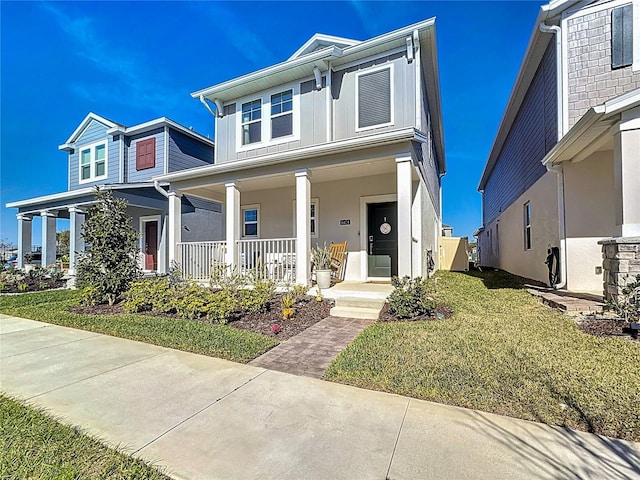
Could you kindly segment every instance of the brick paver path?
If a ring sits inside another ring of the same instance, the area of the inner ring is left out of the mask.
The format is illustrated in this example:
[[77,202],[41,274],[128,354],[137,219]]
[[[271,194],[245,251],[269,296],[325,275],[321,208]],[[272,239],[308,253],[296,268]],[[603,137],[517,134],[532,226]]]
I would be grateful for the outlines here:
[[281,343],[269,351],[250,362],[251,365],[298,375],[320,378],[330,363],[363,329],[372,324],[373,320],[331,317],[326,318],[295,336]]

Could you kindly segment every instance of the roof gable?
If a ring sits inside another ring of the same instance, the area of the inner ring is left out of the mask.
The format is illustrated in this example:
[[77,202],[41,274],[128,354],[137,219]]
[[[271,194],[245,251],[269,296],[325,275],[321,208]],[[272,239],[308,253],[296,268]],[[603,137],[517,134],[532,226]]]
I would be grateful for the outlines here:
[[93,121],[95,121],[104,125],[108,128],[114,128],[120,125],[90,111],[87,115],[66,141],[64,144],[59,146],[59,149],[63,150],[69,147],[69,145],[77,141],[77,140],[89,126]]
[[342,48],[352,46],[362,42],[340,37],[326,35],[318,33],[314,35],[293,54],[288,60],[292,60],[328,47],[337,46],[335,47]]

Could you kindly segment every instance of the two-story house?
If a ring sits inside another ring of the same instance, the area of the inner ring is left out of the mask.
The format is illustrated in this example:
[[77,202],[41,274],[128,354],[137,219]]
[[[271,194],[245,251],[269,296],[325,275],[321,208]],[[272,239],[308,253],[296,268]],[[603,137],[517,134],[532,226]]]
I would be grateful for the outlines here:
[[[23,267],[24,254],[32,250],[32,220],[34,216],[42,217],[42,265],[50,265],[56,261],[56,222],[58,218],[70,219],[70,270],[73,274],[77,253],[85,251],[81,231],[88,207],[95,202],[95,186],[111,190],[116,197],[123,198],[128,202],[128,214],[132,219],[133,226],[140,232],[140,260],[142,268],[148,271],[167,272],[170,266],[168,251],[167,222],[169,202],[166,184],[151,180],[154,176],[212,164],[214,155],[213,141],[167,118],[162,118],[130,127],[124,126],[90,112],[59,149],[68,152],[68,190],[64,192],[8,203],[6,207],[18,209],[18,266]],[[183,229],[182,238],[186,241],[223,238],[221,204],[196,197],[182,196],[178,211]]]
[[[170,183],[169,238],[174,239],[169,250],[192,278],[208,278],[209,259],[218,257],[238,269],[260,265],[279,280],[308,284],[311,277],[310,247],[327,242],[347,242],[345,280],[364,281],[387,279],[394,275],[423,276],[436,267],[439,235],[441,231],[441,181],[445,166],[434,18],[364,41],[316,34],[284,62],[192,93],[215,118],[215,161],[212,165],[155,176],[157,181]],[[186,194],[225,204],[226,240],[209,247],[222,253],[197,254],[205,245],[186,244],[178,210],[179,199]],[[198,254],[206,261],[193,263]]]
[[[640,243],[640,51],[640,0],[580,1],[558,0],[542,6],[534,25],[527,50],[478,187],[482,195],[483,226],[477,233],[481,264],[500,268],[528,278],[547,282],[548,272],[545,262],[549,249],[554,254],[560,276],[558,286],[571,290],[599,292],[613,293],[618,283],[636,267],[640,274],[640,256],[631,258],[637,247],[628,246],[630,242]],[[622,245],[627,252],[620,256],[616,245]],[[603,251],[612,257],[603,259]]]

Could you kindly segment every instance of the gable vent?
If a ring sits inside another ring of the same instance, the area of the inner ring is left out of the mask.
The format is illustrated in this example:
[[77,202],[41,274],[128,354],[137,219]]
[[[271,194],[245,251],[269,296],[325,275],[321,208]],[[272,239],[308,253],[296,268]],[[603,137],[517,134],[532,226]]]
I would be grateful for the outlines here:
[[363,128],[378,125],[391,123],[391,77],[390,68],[360,75],[358,78],[358,127]]

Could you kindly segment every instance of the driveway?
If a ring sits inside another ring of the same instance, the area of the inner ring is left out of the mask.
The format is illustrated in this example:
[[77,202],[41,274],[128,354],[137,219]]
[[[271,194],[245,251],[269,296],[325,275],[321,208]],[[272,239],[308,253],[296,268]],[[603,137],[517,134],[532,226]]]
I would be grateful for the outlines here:
[[165,467],[170,475],[183,479],[475,479],[640,479],[640,444],[556,428],[530,422],[297,376],[113,337],[0,315],[0,384],[3,392],[46,408],[66,422],[76,425],[107,442]]

